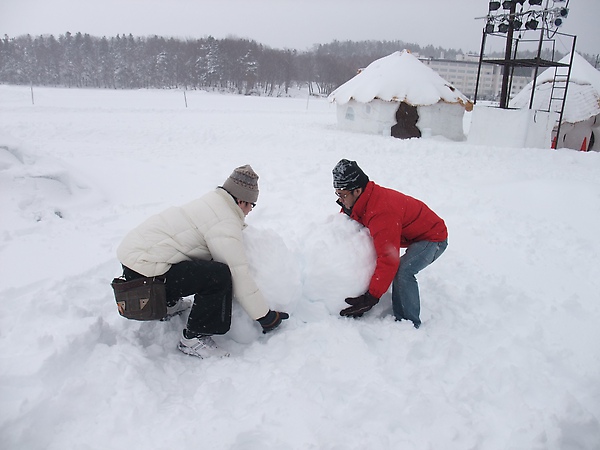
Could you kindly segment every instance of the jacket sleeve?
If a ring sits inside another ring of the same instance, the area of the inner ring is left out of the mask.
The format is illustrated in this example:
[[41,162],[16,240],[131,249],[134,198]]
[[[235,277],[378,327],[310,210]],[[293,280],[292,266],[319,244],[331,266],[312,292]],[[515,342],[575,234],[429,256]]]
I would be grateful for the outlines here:
[[402,228],[402,224],[397,220],[393,219],[389,214],[381,213],[373,216],[366,225],[370,232],[376,252],[376,266],[369,285],[369,291],[374,297],[379,298],[387,291],[397,273],[400,261],[400,251]]
[[250,317],[254,320],[265,316],[269,310],[268,305],[250,273],[242,238],[242,229],[239,222],[231,220],[221,222],[211,228],[205,235],[205,239],[210,252],[215,261],[227,264],[232,274],[233,294]]

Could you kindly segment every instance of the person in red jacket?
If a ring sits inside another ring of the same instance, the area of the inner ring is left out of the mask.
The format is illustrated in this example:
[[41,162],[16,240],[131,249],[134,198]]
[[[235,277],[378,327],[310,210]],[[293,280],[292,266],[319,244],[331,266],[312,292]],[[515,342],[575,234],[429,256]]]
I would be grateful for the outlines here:
[[[448,234],[445,222],[423,202],[400,192],[380,186],[371,181],[354,160],[342,159],[333,169],[333,186],[343,212],[369,229],[377,256],[375,269],[370,281],[368,291],[359,297],[349,297],[344,300],[350,306],[340,311],[341,316],[359,317],[376,305],[392,284],[392,300],[393,312],[397,320],[411,320],[416,328],[421,326],[419,288],[415,275],[436,260],[446,250]],[[405,253],[400,258],[400,248],[406,248]]]

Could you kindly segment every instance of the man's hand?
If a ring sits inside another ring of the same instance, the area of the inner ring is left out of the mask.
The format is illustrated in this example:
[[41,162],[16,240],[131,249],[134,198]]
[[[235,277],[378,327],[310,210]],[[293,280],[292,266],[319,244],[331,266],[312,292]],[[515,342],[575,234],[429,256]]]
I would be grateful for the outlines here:
[[362,316],[366,312],[379,302],[379,299],[373,296],[368,292],[358,297],[354,297],[346,298],[345,302],[352,306],[347,308],[340,311],[340,316],[345,316],[357,318]]

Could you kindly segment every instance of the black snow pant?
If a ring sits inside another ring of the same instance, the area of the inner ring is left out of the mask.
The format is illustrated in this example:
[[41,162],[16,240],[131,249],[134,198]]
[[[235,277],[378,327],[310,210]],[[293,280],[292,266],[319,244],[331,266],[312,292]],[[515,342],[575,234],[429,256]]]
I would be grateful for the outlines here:
[[[230,329],[232,306],[232,280],[229,268],[226,264],[213,261],[193,260],[175,264],[163,275],[166,279],[166,290],[167,304],[171,306],[175,304],[179,298],[194,295],[194,302],[189,315],[186,327],[189,335],[203,335],[224,334]],[[142,277],[142,275],[124,266],[123,267],[124,278],[128,280]]]

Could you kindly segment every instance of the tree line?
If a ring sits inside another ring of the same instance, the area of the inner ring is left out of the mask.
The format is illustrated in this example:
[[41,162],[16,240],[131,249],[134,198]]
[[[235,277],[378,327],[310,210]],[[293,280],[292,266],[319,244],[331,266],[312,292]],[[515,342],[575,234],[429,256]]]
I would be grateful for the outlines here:
[[307,51],[273,49],[251,40],[234,38],[218,39],[211,37],[183,40],[158,36],[140,37],[121,35],[100,38],[85,34],[68,32],[56,38],[52,35],[5,37],[0,41],[0,83],[7,84],[87,88],[131,89],[144,88],[171,88],[224,90],[249,95],[285,95],[292,86],[308,86],[311,94],[327,95],[373,61],[403,48],[433,57],[457,55],[457,51],[396,41],[335,42],[315,46]]
[[249,95],[285,96],[292,86],[307,86],[310,94],[327,95],[373,61],[399,50],[407,49],[424,57],[453,59],[462,51],[395,41],[338,41],[315,45],[309,50],[274,49],[251,40],[234,38],[218,39],[211,37],[183,40],[158,36],[140,37],[121,35],[97,38],[88,34],[66,32],[56,38],[52,35],[8,37],[0,38],[0,83],[8,84],[65,87],[125,89],[154,88],[168,89],[173,88],[217,90]]

